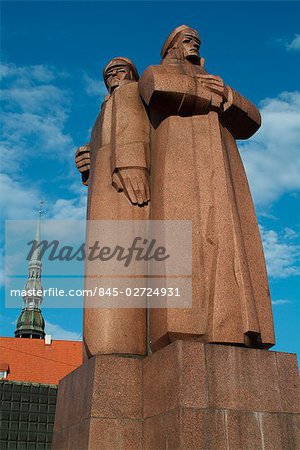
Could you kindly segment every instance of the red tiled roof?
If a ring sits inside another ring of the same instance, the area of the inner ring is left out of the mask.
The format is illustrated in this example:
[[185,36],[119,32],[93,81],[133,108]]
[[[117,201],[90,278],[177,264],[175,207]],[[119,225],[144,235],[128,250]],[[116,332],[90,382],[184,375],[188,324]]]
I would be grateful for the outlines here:
[[43,339],[12,338],[0,337],[0,365],[4,363],[9,366],[8,380],[19,381],[24,381],[51,384],[58,384],[59,380],[82,364],[82,342],[78,341],[52,340],[51,344],[47,345]]

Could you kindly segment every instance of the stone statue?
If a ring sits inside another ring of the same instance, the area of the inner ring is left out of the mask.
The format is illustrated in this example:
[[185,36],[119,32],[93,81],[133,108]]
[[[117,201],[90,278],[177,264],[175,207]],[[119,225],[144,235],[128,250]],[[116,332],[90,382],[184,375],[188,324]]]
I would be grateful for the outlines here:
[[[112,228],[125,220],[134,233],[139,222],[146,226],[147,236],[159,236],[163,243],[182,245],[176,259],[179,269],[169,273],[173,279],[188,278],[190,255],[188,247],[192,233],[192,308],[164,308],[149,295],[155,309],[150,309],[151,348],[156,354],[146,355],[146,309],[84,309],[84,342],[87,356],[95,356],[62,379],[59,386],[52,449],[57,450],[80,448],[85,449],[185,449],[266,448],[300,448],[297,439],[297,413],[300,404],[296,355],[264,351],[274,344],[273,323],[264,257],[254,209],[245,173],[235,140],[249,138],[259,129],[261,119],[256,107],[217,77],[206,72],[203,59],[199,57],[200,37],[194,29],[184,25],[173,30],[163,46],[161,65],[147,67],[139,82],[135,66],[126,58],[113,59],[104,70],[104,76],[109,92],[93,128],[90,144],[78,150],[76,161],[88,184],[88,209],[87,244],[92,227],[107,220]],[[163,260],[162,271],[156,273],[155,261],[147,265],[144,280],[168,283],[168,260]],[[193,227],[176,238],[166,228],[155,227],[166,222],[178,231],[182,222]],[[110,228],[103,228],[105,241],[110,242]],[[88,284],[90,267],[87,261],[85,275]],[[96,268],[94,275],[100,278],[104,271]],[[135,276],[141,267],[129,268]],[[117,240],[122,240],[123,231],[121,227]],[[148,174],[151,194],[149,204]],[[149,146],[151,151],[151,168],[149,162]],[[117,261],[108,269],[117,268]]]
[[[145,152],[144,141],[140,142],[130,143],[128,135],[115,132],[117,141],[114,146],[114,151],[111,156],[112,170],[112,184],[118,192],[124,191],[133,205],[145,206],[149,200],[149,194],[148,169],[146,160],[148,150]],[[111,95],[118,88],[134,81],[137,82],[139,78],[137,70],[133,63],[129,59],[117,57],[113,59],[108,63],[103,72],[103,76],[107,89]],[[79,147],[75,155],[75,162],[78,169],[82,175],[82,184],[88,185],[90,166],[90,142],[83,146]],[[146,121],[141,118],[135,122],[130,120],[130,116],[126,116],[126,113],[130,114],[130,109],[123,113],[130,125],[130,131],[132,136],[136,135],[145,140],[145,134],[149,131],[144,129]],[[125,99],[127,93],[129,94],[127,107],[138,85],[131,84],[131,86],[122,91]],[[136,100],[139,108],[142,108],[142,104],[136,95]],[[104,105],[110,98],[110,96],[106,96]],[[132,109],[137,115],[140,111]],[[118,107],[119,114],[122,111]],[[137,103],[133,107],[137,108]],[[122,97],[120,93],[118,97]],[[125,107],[125,103],[121,105]],[[124,143],[121,139],[125,139]]]
[[199,57],[200,38],[196,31],[183,24],[171,33],[163,46],[161,65],[147,67],[139,82],[140,94],[146,105],[151,127],[151,220],[191,220],[193,225],[193,267],[192,271],[193,295],[192,309],[151,309],[150,321],[152,349],[157,349],[179,338],[190,338],[204,342],[230,344],[263,348],[268,348],[274,345],[273,319],[264,256],[254,208],[242,162],[234,139],[247,139],[257,131],[261,123],[260,113],[255,106],[223,82],[221,78],[205,72],[203,59]]
[[[102,220],[121,220],[125,221],[148,220],[149,208],[148,204],[149,198],[149,121],[138,91],[138,72],[133,63],[127,58],[119,57],[111,60],[104,69],[103,76],[110,95],[105,98],[101,111],[96,119],[88,146],[80,147],[76,155],[76,165],[82,173],[88,172],[88,197],[87,220],[91,221]],[[87,357],[100,353],[123,353],[146,354],[146,310],[142,308],[119,308],[110,309],[86,307],[84,312],[84,344]],[[89,241],[89,225],[87,226],[87,244]],[[87,277],[85,287],[92,282]],[[86,275],[89,270],[87,262],[86,269]],[[85,307],[89,301],[87,297],[85,301]]]

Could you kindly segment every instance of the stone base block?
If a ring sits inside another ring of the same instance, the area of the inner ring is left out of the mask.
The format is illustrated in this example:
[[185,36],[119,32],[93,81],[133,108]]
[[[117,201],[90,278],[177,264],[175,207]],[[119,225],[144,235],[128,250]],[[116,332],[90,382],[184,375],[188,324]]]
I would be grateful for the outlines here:
[[62,380],[59,389],[53,443],[53,450],[80,449],[84,450],[113,449],[143,450],[196,449],[236,450],[249,449],[280,450],[300,448],[299,424],[299,382],[296,355],[221,345],[212,345],[186,341],[177,341],[152,355],[142,358],[106,355],[95,356]]
[[142,360],[137,358],[110,356],[112,355],[100,355],[90,359],[77,369],[64,378],[59,385],[59,392],[57,402],[52,449],[64,450],[105,449],[137,449],[142,448]]

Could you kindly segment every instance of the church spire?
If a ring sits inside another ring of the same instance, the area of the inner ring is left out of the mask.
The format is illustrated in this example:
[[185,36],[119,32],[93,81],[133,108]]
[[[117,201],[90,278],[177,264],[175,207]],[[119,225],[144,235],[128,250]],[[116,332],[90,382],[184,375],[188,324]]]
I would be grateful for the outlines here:
[[[36,234],[35,238],[36,244],[36,245],[40,244],[41,238],[41,223],[42,211],[43,203],[41,200],[38,212],[38,220]],[[31,257],[29,264],[29,271],[31,266],[39,265],[41,268],[41,261],[40,248],[35,248],[35,249]]]
[[28,265],[28,278],[25,284],[24,289],[26,295],[23,296],[23,308],[17,322],[17,327],[15,333],[15,337],[28,338],[38,338],[43,339],[45,335],[44,329],[45,325],[41,310],[43,296],[37,294],[41,294],[42,289],[41,282],[41,274],[42,266],[40,248],[37,247],[41,240],[41,222],[43,201],[40,205],[38,213],[38,220],[35,241],[36,246]]

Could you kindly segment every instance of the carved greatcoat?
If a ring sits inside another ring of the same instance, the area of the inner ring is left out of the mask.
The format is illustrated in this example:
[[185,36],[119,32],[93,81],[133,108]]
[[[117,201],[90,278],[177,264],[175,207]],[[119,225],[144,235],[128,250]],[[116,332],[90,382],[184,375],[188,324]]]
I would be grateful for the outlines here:
[[[88,197],[87,220],[117,220],[128,221],[148,219],[148,205],[141,208],[132,205],[123,192],[117,192],[112,185],[112,175],[115,170],[127,167],[138,167],[148,169],[149,161],[149,122],[138,92],[138,82],[130,82],[116,89],[105,101],[93,127],[90,144],[91,160]],[[100,353],[123,353],[144,354],[146,350],[146,309],[137,309],[125,308],[121,309],[85,308],[84,315],[84,339],[85,349],[88,356]],[[87,278],[85,285],[87,289],[93,282]],[[87,238],[89,244],[89,226],[88,224]],[[85,307],[90,299],[85,298]],[[102,286],[102,281],[98,280],[98,286]],[[89,272],[88,262],[85,274]],[[109,283],[113,289],[113,279]]]
[[206,73],[202,67],[191,63],[171,60],[163,62],[160,66],[150,66],[143,74],[139,82],[140,93],[146,105],[151,123],[151,220],[191,220],[193,228],[193,267],[192,271],[193,293],[193,305],[191,309],[151,310],[151,334],[152,348],[156,349],[177,338],[190,336],[206,342],[235,344],[268,348],[274,344],[274,332],[269,289],[260,235],[253,204],[242,162],[234,139],[246,139],[256,132],[260,125],[260,114],[254,105],[230,88],[228,102],[224,103],[222,97],[206,89],[200,82],[196,75]]

